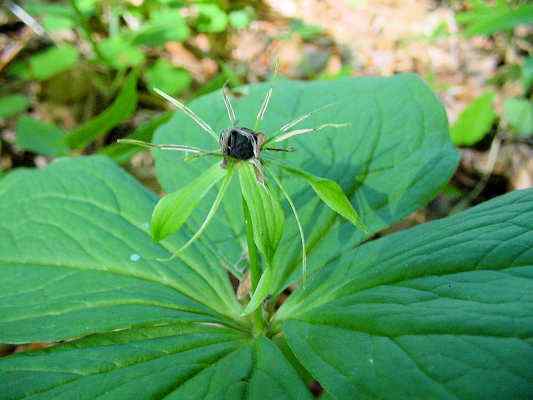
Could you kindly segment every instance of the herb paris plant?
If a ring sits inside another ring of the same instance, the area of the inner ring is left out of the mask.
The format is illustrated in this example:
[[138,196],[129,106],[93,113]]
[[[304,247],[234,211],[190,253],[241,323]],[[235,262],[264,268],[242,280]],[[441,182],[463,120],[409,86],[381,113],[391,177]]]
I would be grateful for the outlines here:
[[[216,183],[222,180],[222,184],[205,220],[195,234],[179,249],[178,253],[186,249],[199,237],[215,214],[226,192],[235,168],[239,170],[240,182],[243,199],[243,206],[249,210],[249,219],[245,222],[252,227],[252,235],[246,239],[255,243],[248,243],[248,251],[254,244],[263,256],[265,263],[261,281],[252,280],[253,291],[260,282],[260,287],[245,310],[245,314],[255,310],[266,296],[270,294],[270,282],[268,278],[272,276],[271,264],[283,231],[284,215],[276,197],[265,181],[261,151],[293,151],[288,149],[271,147],[267,143],[274,142],[279,143],[295,136],[316,132],[326,128],[339,128],[349,125],[328,123],[312,128],[292,129],[318,111],[312,111],[298,117],[280,127],[275,135],[269,138],[257,131],[267,111],[272,94],[272,87],[268,90],[257,114],[253,130],[245,127],[238,127],[238,121],[226,88],[222,90],[225,107],[232,127],[222,130],[218,138],[220,151],[207,150],[185,145],[169,144],[153,144],[135,140],[124,139],[119,142],[164,150],[170,150],[192,154],[194,158],[211,155],[225,158],[219,168],[215,164],[189,184],[166,196],[155,207],[152,217],[152,235],[156,241],[160,241],[181,228],[201,200]],[[316,193],[330,208],[346,218],[361,229],[365,229],[353,207],[338,184],[328,179],[316,177],[306,172],[279,164],[288,173],[302,178],[309,183]],[[156,88],[157,93],[179,109],[207,134],[217,141],[217,136],[211,126],[184,104]],[[306,256],[304,236],[295,206],[280,180],[273,176],[276,183],[289,203],[299,230],[302,246],[302,267],[304,279],[306,274]],[[259,266],[252,263],[250,268],[255,276],[261,275]],[[220,168],[228,169],[225,173]]]
[[[526,399],[532,397],[533,255],[533,190],[516,191],[459,214],[357,246],[365,236],[328,207],[320,207],[308,185],[283,170],[276,175],[298,210],[309,256],[309,279],[274,313],[264,334],[255,335],[251,318],[245,316],[224,267],[238,273],[245,234],[238,180],[231,181],[218,212],[200,238],[169,262],[156,261],[174,254],[202,224],[217,193],[209,192],[178,231],[155,244],[148,225],[157,197],[105,157],[62,158],[44,170],[15,172],[0,181],[0,292],[2,296],[0,319],[1,343],[64,342],[49,349],[0,358],[0,397],[7,399],[131,398],[200,399],[310,399],[306,380],[311,376],[321,384],[330,399],[397,399],[430,398],[471,399],[500,398]],[[371,234],[395,222],[430,200],[453,172],[458,156],[450,144],[444,112],[435,97],[417,77],[406,75],[389,78],[360,78],[326,82],[276,82],[276,96],[262,130],[272,132],[285,121],[333,102],[336,106],[308,118],[312,127],[334,120],[352,125],[315,136],[309,141],[294,137],[296,152],[278,154],[288,164],[338,182]],[[283,233],[272,261],[272,291],[274,297],[301,276],[298,226],[286,211]],[[186,154],[155,150],[159,178],[169,193],[189,184],[213,165],[207,156],[187,164],[179,163]],[[204,149],[212,138],[199,134],[196,124],[178,113],[157,132],[156,143],[186,143]],[[225,127],[226,111],[217,93],[199,99],[190,107],[219,132]],[[234,104],[243,126],[254,126],[248,118],[270,87],[255,84]]]

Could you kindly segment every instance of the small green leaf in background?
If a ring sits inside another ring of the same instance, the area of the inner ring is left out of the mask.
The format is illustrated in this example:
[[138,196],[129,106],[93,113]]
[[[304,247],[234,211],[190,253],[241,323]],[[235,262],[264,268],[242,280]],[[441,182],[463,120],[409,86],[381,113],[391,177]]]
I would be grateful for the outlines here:
[[72,8],[64,4],[52,3],[52,4],[34,1],[26,1],[24,5],[27,12],[34,17],[39,17],[42,21],[42,23],[46,31],[51,32],[67,29],[69,29],[75,26],[76,19]]
[[476,2],[472,11],[463,12],[458,14],[456,18],[459,23],[465,26],[465,35],[468,37],[479,35],[487,36],[497,32],[510,30],[520,25],[527,25],[533,23],[533,5],[523,4],[513,9],[505,2],[498,2],[493,7],[483,2]]
[[168,61],[164,59],[159,59],[155,64],[148,69],[145,74],[148,85],[150,89],[158,88],[167,93],[174,96],[178,95],[190,87],[192,80],[190,73],[184,69],[176,67]]
[[251,22],[252,18],[249,12],[245,9],[240,9],[242,10],[237,10],[230,12],[228,16],[230,25],[236,29],[243,29],[247,27]]
[[217,163],[207,170],[201,175],[186,186],[178,190],[163,197],[157,204],[152,214],[151,229],[153,239],[158,242],[179,230],[186,221],[202,199],[206,196],[210,189],[225,176],[228,171],[224,169]]
[[463,197],[463,192],[455,186],[451,185],[453,184],[448,183],[442,188],[441,193],[443,195],[449,199],[450,200],[454,200],[459,199],[462,195]]
[[496,118],[492,103],[495,97],[495,93],[491,92],[486,92],[477,98],[467,106],[465,110],[460,114],[458,119],[450,129],[450,133],[453,143],[458,146],[465,145],[469,146],[474,144],[481,140],[490,130]]
[[123,69],[140,65],[144,63],[145,57],[143,52],[123,37],[118,35],[103,40],[98,43],[99,50],[109,65],[117,69]]
[[291,31],[297,34],[304,40],[311,40],[323,34],[324,30],[319,26],[305,23],[305,22],[299,19],[293,19],[290,24]]
[[222,32],[226,29],[228,22],[228,17],[224,11],[216,4],[197,4],[196,6],[198,13],[198,17],[196,21],[196,27],[199,32],[216,33]]
[[43,25],[46,31],[51,32],[66,30],[70,29],[74,27],[74,21],[70,18],[66,18],[61,16],[55,15],[48,15],[43,18]]
[[33,79],[28,60],[16,60],[8,65],[6,72],[7,76],[19,79],[25,81]]
[[55,75],[70,69],[78,62],[79,56],[78,50],[74,47],[68,44],[64,44],[62,45],[45,50],[34,55],[29,59],[30,70],[33,77],[38,80],[45,80]]
[[178,10],[159,10],[152,13],[149,20],[134,37],[132,41],[132,45],[142,45],[155,46],[162,45],[169,41],[184,41],[189,37],[190,31],[184,19]]
[[506,100],[504,104],[504,117],[506,121],[514,130],[519,136],[528,136],[533,134],[533,102],[527,100],[522,98],[512,98]]
[[138,97],[137,90],[137,85],[138,73],[134,71],[127,78],[120,92],[112,104],[102,113],[86,122],[67,135],[66,139],[68,144],[72,148],[83,148],[89,144],[98,137],[103,135],[116,126],[131,117],[136,109]]
[[74,0],[82,14],[89,16],[95,13],[97,4],[100,0]]
[[30,102],[28,98],[22,95],[14,94],[16,95],[11,95],[0,97],[0,118],[8,118],[26,110],[29,106]]
[[65,142],[65,136],[63,131],[53,124],[46,123],[28,116],[22,116],[18,121],[16,127],[16,145],[23,150],[28,150],[38,154],[55,157],[68,154],[68,148]]
[[528,91],[531,86],[533,83],[533,56],[530,56],[525,59],[521,69],[522,78],[522,82],[524,89],[524,91]]
[[241,188],[244,199],[249,209],[253,227],[255,244],[266,259],[268,265],[270,265],[280,240],[283,232],[284,216],[283,211],[276,196],[273,194],[266,184],[260,184],[257,180],[254,168],[249,162],[241,162],[239,165],[239,175]]

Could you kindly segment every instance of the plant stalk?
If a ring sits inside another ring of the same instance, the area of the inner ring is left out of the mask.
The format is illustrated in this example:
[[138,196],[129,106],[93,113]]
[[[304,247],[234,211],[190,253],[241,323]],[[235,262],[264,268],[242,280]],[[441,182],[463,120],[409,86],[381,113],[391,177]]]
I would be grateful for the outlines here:
[[[245,219],[247,247],[248,251],[249,266],[251,285],[251,294],[254,293],[258,285],[261,275],[261,270],[256,246],[254,241],[252,220],[250,214],[247,204],[244,198],[242,198],[244,221]],[[262,312],[262,307],[259,307],[253,314],[254,333],[259,333],[265,331],[265,321]]]

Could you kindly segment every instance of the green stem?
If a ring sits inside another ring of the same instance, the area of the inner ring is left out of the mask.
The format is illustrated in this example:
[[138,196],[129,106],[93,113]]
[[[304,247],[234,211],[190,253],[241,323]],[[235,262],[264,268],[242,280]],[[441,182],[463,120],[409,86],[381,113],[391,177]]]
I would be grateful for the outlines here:
[[242,200],[244,217],[245,221],[246,229],[246,234],[248,253],[250,274],[251,278],[251,290],[253,293],[256,289],[261,275],[261,270],[259,265],[259,261],[256,247],[253,236],[253,227],[249,210],[244,197]]
[[105,62],[105,58],[98,48],[97,44],[92,35],[92,31],[90,27],[89,22],[85,16],[84,16],[75,0],[70,0],[70,3],[75,13],[82,31],[91,45],[92,49],[95,54],[101,61]]
[[[251,293],[254,293],[256,289],[261,276],[261,270],[256,246],[254,240],[252,220],[250,214],[247,204],[244,198],[242,198],[243,210],[244,217],[246,228],[246,234],[248,253],[251,284]],[[254,331],[257,333],[263,332],[265,328],[265,321],[262,312],[262,307],[258,307],[256,311],[254,311],[253,315]]]

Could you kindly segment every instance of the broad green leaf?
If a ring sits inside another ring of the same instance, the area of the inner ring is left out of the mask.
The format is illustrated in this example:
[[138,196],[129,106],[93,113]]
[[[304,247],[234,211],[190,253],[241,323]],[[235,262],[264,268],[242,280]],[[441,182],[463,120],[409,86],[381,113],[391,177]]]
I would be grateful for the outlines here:
[[68,145],[72,148],[78,149],[86,146],[99,137],[105,134],[113,128],[131,117],[135,112],[138,98],[137,85],[138,74],[134,71],[127,77],[121,90],[113,102],[107,109],[97,116],[89,120],[68,134],[66,138]]
[[155,241],[160,241],[179,230],[211,188],[219,182],[229,171],[222,168],[218,162],[197,178],[187,185],[178,190],[163,197],[156,206],[152,214],[151,227],[152,236]]
[[294,370],[277,347],[267,338],[250,339],[228,329],[173,324],[160,327],[150,327],[97,335],[42,351],[18,354],[0,360],[0,389],[4,399],[10,400],[26,398],[55,400],[76,398],[81,399],[141,399],[196,400],[211,399],[232,400],[244,398],[252,400],[306,400],[312,397]]
[[176,239],[157,244],[151,239],[149,221],[158,198],[105,157],[81,157],[74,159],[59,159],[42,171],[26,170],[5,176],[0,187],[0,276],[0,292],[4,298],[0,305],[0,343],[20,343],[59,340],[150,323],[155,324],[179,320],[195,320],[238,325],[241,310],[220,259],[205,251],[192,247],[171,261],[161,262],[157,259],[170,258],[189,235],[181,231]]
[[278,348],[267,338],[258,338],[254,340],[229,329],[181,324],[171,324],[167,326],[142,328],[93,336],[46,350],[20,354],[0,359],[0,392],[5,400],[28,398],[39,399],[120,399],[134,398],[139,399],[164,398],[170,400],[194,400],[211,399],[232,400],[244,398],[254,400],[278,399],[285,400],[307,400],[312,398],[301,380]]
[[[243,345],[244,338],[228,329],[197,327],[175,323],[159,327],[148,327],[92,336],[42,351],[23,353],[18,355],[0,359],[0,390],[3,399],[19,399],[32,397],[40,399],[68,399],[74,397],[81,399],[93,399],[97,397],[120,399],[125,398],[148,399],[161,394],[168,395],[177,390],[193,376],[209,369],[209,363],[215,367],[221,364],[231,368],[228,364],[229,359],[238,359],[239,348]],[[251,367],[234,365],[232,371],[228,370],[228,377],[245,371]]]
[[171,95],[178,95],[189,88],[192,82],[191,74],[187,70],[173,66],[170,62],[164,59],[159,59],[156,63],[147,70],[145,74],[148,85],[151,89],[157,88]]
[[248,207],[253,228],[255,244],[266,260],[268,266],[270,266],[283,232],[284,218],[283,211],[277,198],[266,184],[262,184],[258,182],[254,168],[250,162],[240,162],[238,167],[242,196]]
[[[270,137],[278,133],[281,126],[296,118],[325,106],[330,106],[310,116],[298,128],[316,127],[328,123],[348,123],[345,128],[325,129],[312,135],[295,137],[286,142],[296,150],[290,153],[267,153],[270,157],[338,183],[346,194],[371,235],[391,225],[426,204],[443,188],[457,165],[458,155],[451,143],[444,109],[430,89],[415,75],[400,75],[390,78],[364,77],[312,82],[274,81],[272,99],[260,130]],[[360,243],[366,236],[321,203],[307,183],[285,174],[282,180],[297,208],[307,241],[309,274]],[[210,226],[208,232],[211,241],[224,248],[224,253],[217,256],[228,258],[229,265],[237,263],[244,251],[241,244],[244,240],[243,219],[239,191],[230,189],[222,205],[224,210]],[[298,229],[292,215],[287,213],[283,236],[274,259],[275,279],[275,293],[299,279],[301,272],[301,252]],[[189,163],[183,162],[183,154],[158,151],[154,153],[158,178],[168,193],[184,185],[210,166],[210,160],[199,160]],[[184,115],[177,112],[169,122],[157,130],[154,140],[158,143],[184,144],[212,149],[215,143]],[[258,110],[270,84],[239,87],[242,96],[232,99],[240,126],[253,127]],[[217,91],[191,102],[190,107],[218,132],[230,126],[221,93]],[[207,210],[203,209],[193,213],[193,218],[200,220]]]
[[65,135],[63,131],[55,125],[41,121],[37,119],[23,115],[18,121],[16,127],[16,145],[23,150],[28,150],[38,154],[54,157],[60,156],[68,154],[69,149],[65,142]]
[[528,136],[533,134],[533,102],[522,98],[512,98],[506,100],[504,104],[504,118],[517,134],[521,136]]
[[371,242],[345,254],[316,274],[306,287],[295,292],[280,308],[275,322],[281,326],[295,355],[321,385],[337,399],[402,399],[425,398],[454,399],[527,399],[533,396],[533,300],[533,189],[511,193],[449,218],[429,223]]
[[297,168],[283,165],[282,168],[289,173],[303,179],[310,185],[321,200],[333,210],[345,218],[353,224],[359,229],[365,231],[366,229],[362,224],[359,216],[348,199],[340,186],[335,181],[315,176]]
[[[148,142],[152,141],[153,134],[157,128],[168,121],[172,114],[169,112],[165,112],[153,118],[146,122],[139,125],[134,131],[134,132],[126,137],[128,139],[138,140]],[[143,150],[140,146],[123,143],[116,143],[100,149],[99,153],[107,156],[119,163],[125,163],[135,154]]]
[[8,118],[26,110],[29,106],[30,102],[28,98],[22,95],[14,94],[16,95],[11,95],[0,97],[0,118]]
[[154,11],[150,16],[149,20],[132,39],[132,44],[137,45],[143,45],[154,46],[163,45],[167,42],[172,41],[184,41],[189,37],[190,33],[189,29],[184,19],[179,10],[165,9],[162,10]]
[[45,80],[50,78],[55,75],[73,68],[77,64],[79,57],[79,53],[77,49],[71,45],[63,44],[62,45],[50,48],[31,56],[29,62],[30,70],[33,77],[38,80]]
[[123,36],[116,35],[111,37],[110,37],[103,40],[98,43],[98,48],[107,63],[114,68],[120,70],[130,67],[137,67],[144,63],[145,59],[144,53],[142,51]]
[[224,11],[216,4],[196,4],[198,15],[196,22],[195,21],[196,28],[199,32],[216,33],[222,32],[226,29],[228,22],[228,17]]
[[478,97],[468,105],[451,128],[450,133],[453,143],[459,146],[465,145],[469,146],[474,144],[481,140],[486,134],[490,132],[492,126],[497,116],[493,107],[493,102],[496,94],[492,92],[487,92]]

